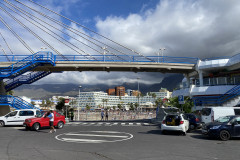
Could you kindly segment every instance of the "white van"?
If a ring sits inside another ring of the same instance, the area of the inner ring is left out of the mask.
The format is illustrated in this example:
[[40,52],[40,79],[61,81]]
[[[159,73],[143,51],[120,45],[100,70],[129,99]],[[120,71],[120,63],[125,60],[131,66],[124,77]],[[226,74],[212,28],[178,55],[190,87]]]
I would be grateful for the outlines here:
[[207,108],[203,108],[201,113],[202,113],[201,115],[202,123],[207,123],[212,122],[220,117],[231,115],[240,115],[240,107],[205,107]]
[[30,118],[35,117],[35,115],[41,114],[41,111],[36,109],[22,109],[20,110],[16,110],[9,113],[4,116],[1,116],[0,119],[0,127],[2,127],[6,125],[23,125],[23,124],[25,120],[26,119]]

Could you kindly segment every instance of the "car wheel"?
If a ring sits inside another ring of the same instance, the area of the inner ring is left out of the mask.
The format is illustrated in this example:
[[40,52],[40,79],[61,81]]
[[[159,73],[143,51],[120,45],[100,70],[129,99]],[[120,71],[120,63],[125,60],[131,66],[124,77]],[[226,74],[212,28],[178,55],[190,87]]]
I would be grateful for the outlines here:
[[230,139],[231,137],[230,133],[226,130],[222,130],[220,133],[220,139],[224,141],[226,141]]
[[40,124],[39,123],[35,123],[33,126],[33,130],[38,131],[40,128]]
[[58,129],[62,129],[64,125],[64,123],[62,122],[58,122],[57,127]]
[[162,130],[161,132],[164,136],[166,133],[166,131]]
[[6,126],[5,125],[4,121],[0,121],[0,127]]
[[195,127],[192,123],[189,127],[189,130],[194,130],[195,128]]
[[31,129],[27,126],[25,126],[25,130],[27,131]]

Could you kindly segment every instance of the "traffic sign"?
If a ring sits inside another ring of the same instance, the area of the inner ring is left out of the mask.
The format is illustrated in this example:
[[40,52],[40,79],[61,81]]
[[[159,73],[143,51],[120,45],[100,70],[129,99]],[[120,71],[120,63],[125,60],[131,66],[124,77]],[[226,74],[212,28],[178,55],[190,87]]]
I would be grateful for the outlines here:
[[178,98],[179,104],[185,104],[184,100],[184,96],[183,95],[179,95]]

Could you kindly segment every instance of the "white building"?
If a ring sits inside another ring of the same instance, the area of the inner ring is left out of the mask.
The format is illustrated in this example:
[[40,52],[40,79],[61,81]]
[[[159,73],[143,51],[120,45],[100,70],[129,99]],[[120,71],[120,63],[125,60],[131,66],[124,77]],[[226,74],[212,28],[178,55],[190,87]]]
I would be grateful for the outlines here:
[[182,88],[174,91],[172,95],[174,97],[181,95],[185,96],[189,96],[193,99],[195,107],[192,109],[196,110],[200,110],[204,107],[211,106],[226,106],[231,107],[240,105],[240,75],[240,53],[231,57],[215,58],[200,60],[195,67],[195,71],[191,73],[185,75],[185,77],[182,82]]
[[105,107],[113,108],[115,106],[117,109],[119,104],[124,108],[126,109],[129,108],[129,107],[132,102],[133,106],[134,104],[139,102],[140,106],[146,106],[146,104],[155,104],[155,100],[158,98],[169,98],[170,96],[170,92],[166,91],[162,92],[151,92],[156,94],[156,98],[154,98],[151,96],[147,96],[139,97],[139,98],[136,96],[115,96],[109,95],[106,93],[101,91],[99,92],[81,92],[80,95],[80,101],[78,96],[76,99],[77,99],[77,104],[76,102],[75,107],[80,107],[81,109],[85,109],[86,106],[90,106],[93,110],[94,109]]

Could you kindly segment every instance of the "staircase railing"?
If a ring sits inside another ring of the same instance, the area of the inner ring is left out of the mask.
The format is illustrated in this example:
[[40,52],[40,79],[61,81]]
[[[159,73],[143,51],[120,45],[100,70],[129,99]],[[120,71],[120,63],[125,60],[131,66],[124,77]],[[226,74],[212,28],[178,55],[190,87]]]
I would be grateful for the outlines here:
[[208,104],[213,105],[221,105],[226,102],[230,100],[231,99],[235,98],[235,97],[240,95],[240,85],[236,85],[236,86],[229,90],[225,93],[223,95],[215,96],[207,96],[193,97],[193,98],[195,105],[204,105]]
[[5,84],[6,93],[7,92],[23,84],[30,84],[52,73],[49,70],[48,72],[40,71],[38,72],[32,72],[26,75],[20,75],[17,77],[9,80],[5,82],[6,86]]
[[15,97],[10,95],[0,95],[0,105],[9,105],[14,108],[17,109],[40,109],[38,108],[19,97]]
[[43,63],[50,63],[53,65],[55,65],[55,60],[54,55],[50,52],[38,52],[25,58],[13,64],[6,68],[1,70],[0,73],[0,78],[4,78],[15,77],[28,71],[34,68]]

